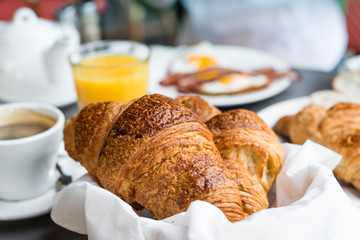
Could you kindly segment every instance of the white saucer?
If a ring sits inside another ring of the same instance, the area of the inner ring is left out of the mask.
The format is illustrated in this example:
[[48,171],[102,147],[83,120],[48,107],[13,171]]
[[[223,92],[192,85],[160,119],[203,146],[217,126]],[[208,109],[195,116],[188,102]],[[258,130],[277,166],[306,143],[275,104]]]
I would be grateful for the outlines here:
[[0,101],[5,103],[14,102],[19,102],[26,101],[37,102],[54,105],[54,106],[59,107],[64,107],[74,103],[77,101],[77,95],[75,89],[70,88],[72,89],[57,91],[52,91],[52,93],[51,94],[47,94],[47,96],[41,96],[29,98],[6,97],[0,97]]
[[74,103],[77,101],[77,95],[75,90],[68,90],[70,91],[65,91],[60,94],[56,95],[52,95],[52,97],[44,100],[43,102],[49,104],[53,105],[57,107],[64,107]]
[[[46,192],[38,197],[27,200],[19,201],[10,201],[0,200],[0,221],[2,221],[26,219],[42,215],[49,213],[52,207],[53,202],[53,198],[57,192],[54,183],[54,187],[50,189]],[[72,181],[78,178],[87,172],[81,165],[70,158],[65,151],[63,143],[59,146],[59,156],[58,163],[62,169],[65,174],[72,176]]]
[[40,196],[32,199],[21,201],[8,201],[0,200],[0,221],[11,220],[16,220],[25,219],[42,215],[47,213],[51,211],[52,205],[52,201],[53,197],[56,193],[55,187],[54,187]]

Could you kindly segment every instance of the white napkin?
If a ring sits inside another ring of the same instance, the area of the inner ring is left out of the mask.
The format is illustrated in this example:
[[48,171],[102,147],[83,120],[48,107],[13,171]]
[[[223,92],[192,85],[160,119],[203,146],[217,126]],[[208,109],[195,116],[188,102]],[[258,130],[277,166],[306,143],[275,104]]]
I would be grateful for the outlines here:
[[55,198],[51,217],[55,223],[68,229],[83,234],[88,234],[89,239],[195,239],[314,239],[358,239],[358,225],[360,221],[360,210],[354,206],[342,189],[333,175],[332,170],[339,161],[340,156],[333,152],[315,143],[308,141],[302,146],[290,144],[282,144],[287,158],[278,176],[274,187],[271,192],[275,194],[276,201],[272,204],[271,208],[263,210],[254,214],[242,221],[234,223],[229,222],[221,211],[216,207],[206,202],[198,201],[192,202],[187,211],[163,220],[156,220],[145,217],[139,217],[129,205],[113,194],[98,186],[89,175],[86,175],[63,190]]

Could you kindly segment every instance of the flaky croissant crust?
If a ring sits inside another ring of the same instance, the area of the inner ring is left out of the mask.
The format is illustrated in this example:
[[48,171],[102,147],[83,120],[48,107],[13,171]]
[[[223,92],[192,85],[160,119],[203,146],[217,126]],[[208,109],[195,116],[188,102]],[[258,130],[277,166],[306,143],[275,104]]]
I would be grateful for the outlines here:
[[76,116],[66,124],[64,131],[65,146],[70,155],[88,169],[89,173],[93,175],[103,187],[117,195],[130,204],[140,205],[152,211],[156,218],[160,219],[165,218],[186,210],[190,203],[195,200],[203,200],[211,203],[221,209],[230,221],[237,221],[243,219],[247,214],[243,212],[241,194],[233,175],[225,166],[208,130],[189,109],[169,98],[159,95],[148,95],[124,105],[112,102],[92,104],[85,108]]
[[327,115],[321,123],[319,127],[320,131],[322,134],[322,138],[320,143],[342,155],[342,158],[340,162],[334,170],[335,175],[340,179],[348,183],[352,183],[356,188],[360,190],[360,105],[349,103],[340,103],[335,105],[327,111]]
[[198,96],[194,95],[186,95],[182,96],[178,96],[175,100],[179,102],[188,108],[195,114],[199,117],[200,122],[205,122],[209,120],[213,117],[221,113],[221,111],[217,108],[216,107],[211,105],[205,101],[205,100]]
[[[299,112],[288,120],[289,124],[289,129],[288,136],[293,143],[298,144],[303,144],[308,139],[312,140],[329,148],[343,156],[340,162],[334,170],[335,175],[342,181],[353,184],[360,191],[360,105],[351,103],[338,103],[329,109],[323,106],[313,104],[306,106]],[[285,121],[283,117],[277,124],[277,127],[280,128],[285,124],[281,124],[281,121]],[[282,128],[278,133],[286,134],[287,132]]]
[[241,194],[243,209],[246,214],[250,215],[263,209],[268,208],[269,205],[267,195],[261,184],[258,182],[256,177],[252,176],[250,172],[248,171],[246,167],[239,163],[231,160],[225,160],[224,162],[225,166],[229,169],[233,176],[236,182],[239,187]]
[[245,109],[238,109],[225,112],[212,118],[206,123],[213,136],[215,143],[219,150],[224,160],[229,160],[238,162],[242,164],[255,176],[266,191],[269,191],[282,165],[284,157],[280,143],[275,133],[266,125],[264,121],[253,112]]

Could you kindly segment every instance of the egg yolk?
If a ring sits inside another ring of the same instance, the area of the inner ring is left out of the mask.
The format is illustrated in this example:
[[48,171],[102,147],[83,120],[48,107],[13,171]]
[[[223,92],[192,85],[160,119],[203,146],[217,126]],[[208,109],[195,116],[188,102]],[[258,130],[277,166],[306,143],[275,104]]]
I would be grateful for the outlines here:
[[192,55],[193,56],[189,56],[187,59],[188,62],[195,65],[198,71],[199,70],[200,70],[217,66],[218,65],[216,60],[213,58],[208,56]]
[[226,76],[219,79],[219,81],[223,84],[229,84],[231,82],[232,78],[230,76]]
[[231,75],[227,75],[219,79],[219,83],[220,82],[225,85],[227,85],[231,83],[231,81],[235,79],[239,81],[240,80],[245,80],[250,77],[246,74],[229,74]]

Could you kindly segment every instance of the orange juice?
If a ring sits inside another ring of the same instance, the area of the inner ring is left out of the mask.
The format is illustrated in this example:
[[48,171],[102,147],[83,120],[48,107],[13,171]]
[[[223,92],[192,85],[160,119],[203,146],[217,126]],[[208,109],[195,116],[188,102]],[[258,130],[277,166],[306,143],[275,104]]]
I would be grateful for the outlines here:
[[147,91],[148,65],[148,60],[144,61],[129,55],[106,55],[89,58],[85,58],[77,64],[73,66],[73,71],[78,98],[78,104],[80,109],[92,102],[114,101],[127,102],[135,98],[145,95]]

